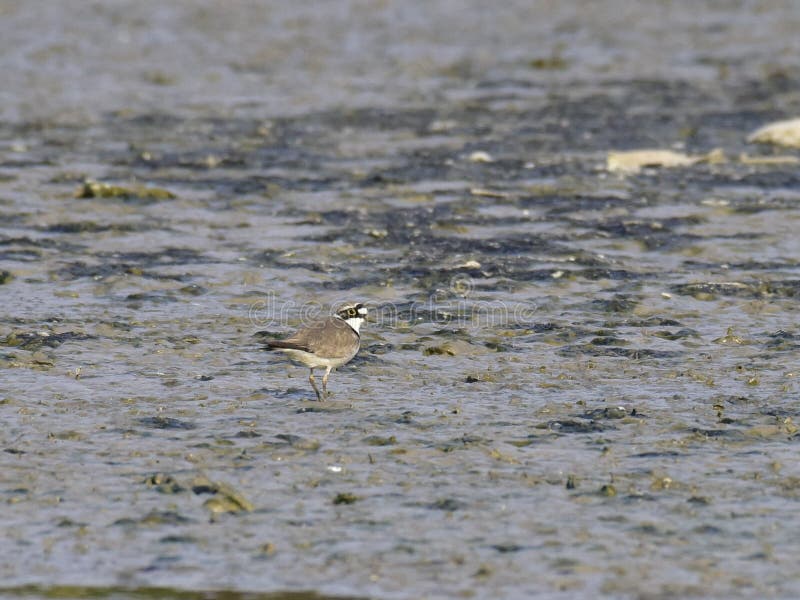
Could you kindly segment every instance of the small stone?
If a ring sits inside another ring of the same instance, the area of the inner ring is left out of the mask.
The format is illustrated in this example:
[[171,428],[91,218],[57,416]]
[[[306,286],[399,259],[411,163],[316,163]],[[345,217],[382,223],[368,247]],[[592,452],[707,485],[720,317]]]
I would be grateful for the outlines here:
[[475,151],[470,154],[468,158],[471,162],[480,163],[490,163],[494,162],[494,158],[488,153],[484,151]]
[[747,141],[751,143],[763,143],[795,148],[800,148],[800,118],[784,120],[771,123],[760,128],[747,137]]
[[700,158],[668,150],[647,149],[642,150],[619,152],[612,152],[608,153],[606,169],[610,172],[624,174],[635,174],[648,167],[655,167],[670,168],[691,166],[700,160]]
[[481,269],[481,263],[475,260],[469,260],[453,267],[455,269]]
[[742,164],[760,166],[772,166],[795,165],[800,164],[800,157],[789,155],[767,156],[750,156],[745,153],[739,154],[739,160]]

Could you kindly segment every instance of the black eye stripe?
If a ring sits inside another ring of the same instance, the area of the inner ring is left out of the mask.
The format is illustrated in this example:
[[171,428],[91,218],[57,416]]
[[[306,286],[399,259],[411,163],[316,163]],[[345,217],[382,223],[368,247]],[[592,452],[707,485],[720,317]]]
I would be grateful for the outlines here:
[[336,314],[339,318],[346,319],[365,319],[367,311],[363,304],[359,304],[347,307],[343,307],[336,312]]

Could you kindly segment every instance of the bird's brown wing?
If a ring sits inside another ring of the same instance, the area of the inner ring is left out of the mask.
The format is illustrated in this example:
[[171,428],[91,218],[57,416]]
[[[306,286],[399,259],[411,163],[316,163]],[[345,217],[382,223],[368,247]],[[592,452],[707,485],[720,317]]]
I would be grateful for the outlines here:
[[308,346],[315,355],[330,358],[340,358],[349,356],[353,354],[353,347],[358,348],[359,336],[345,321],[335,317],[332,317],[311,325],[292,336],[292,340]]
[[310,351],[308,347],[286,340],[275,340],[273,341],[269,341],[265,343],[265,348],[269,350],[274,349],[290,349],[299,350],[303,351],[308,352]]
[[351,355],[354,342],[358,348],[359,336],[347,323],[336,317],[329,318],[312,324],[296,333],[273,347],[297,349],[306,351],[322,357],[331,358],[341,358]]

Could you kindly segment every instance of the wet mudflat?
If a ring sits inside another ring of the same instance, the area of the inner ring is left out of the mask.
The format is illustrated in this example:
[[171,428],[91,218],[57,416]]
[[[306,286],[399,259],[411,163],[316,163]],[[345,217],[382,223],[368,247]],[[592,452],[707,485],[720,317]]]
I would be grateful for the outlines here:
[[[747,143],[747,135],[767,122],[800,115],[800,71],[792,65],[800,16],[795,5],[766,4],[737,12],[709,3],[684,14],[667,4],[635,9],[608,1],[592,18],[572,7],[522,2],[491,12],[476,4],[438,2],[420,10],[382,2],[286,7],[205,3],[110,3],[100,7],[0,2],[2,61],[6,78],[0,115],[0,502],[0,594],[5,597],[198,598],[221,589],[229,598],[418,597],[791,597],[800,594],[798,520],[800,489],[797,364],[800,281],[800,168],[797,149]],[[331,400],[314,403],[307,370],[260,351],[258,331],[285,335],[311,315],[348,300],[369,302],[359,357],[330,377]],[[608,153],[646,147],[704,157],[675,168],[609,169]]]

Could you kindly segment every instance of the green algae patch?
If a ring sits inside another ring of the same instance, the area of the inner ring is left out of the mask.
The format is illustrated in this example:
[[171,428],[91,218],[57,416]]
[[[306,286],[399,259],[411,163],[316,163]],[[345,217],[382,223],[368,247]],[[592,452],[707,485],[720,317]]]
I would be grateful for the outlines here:
[[600,487],[598,492],[600,496],[609,497],[615,497],[617,494],[617,490],[613,484],[605,484]]
[[344,505],[353,504],[360,500],[361,498],[353,493],[343,492],[336,495],[332,501],[334,505]]
[[55,333],[47,331],[33,331],[31,332],[13,332],[4,337],[0,338],[0,346],[14,347],[33,352],[37,351],[44,347],[52,348],[56,348],[65,342],[75,340],[80,341],[90,339],[93,337],[83,333],[70,331],[59,333]]
[[[6,597],[59,599],[90,599],[102,600],[106,599],[147,600],[165,599],[170,600],[206,600],[211,597],[225,600],[334,600],[341,597],[322,594],[312,591],[287,591],[261,592],[230,590],[198,590],[164,587],[136,587],[61,585],[48,586],[32,585],[10,587],[0,587],[0,594]],[[358,600],[351,595],[346,597]]]
[[183,487],[170,475],[162,473],[156,473],[146,478],[145,481],[146,485],[154,488],[158,491],[165,494],[173,494],[185,491],[185,488]]
[[243,504],[237,500],[237,499],[227,495],[223,495],[221,496],[216,496],[205,501],[203,506],[213,514],[249,512],[253,509],[246,507],[251,506],[249,503]]
[[225,483],[212,481],[204,476],[198,476],[192,481],[191,486],[192,491],[196,494],[210,493],[212,497],[205,501],[203,506],[213,514],[250,512],[254,510],[254,506],[242,493]]
[[77,198],[116,198],[124,200],[142,200],[157,201],[174,199],[177,197],[174,193],[162,188],[139,186],[125,187],[91,180],[87,180],[76,191],[74,195]]
[[163,494],[179,494],[190,491],[197,495],[211,495],[202,505],[212,514],[252,512],[256,507],[239,491],[230,485],[223,482],[214,481],[203,475],[197,475],[187,483],[182,483],[170,474],[160,472],[151,475],[144,479],[144,484],[153,489]]

